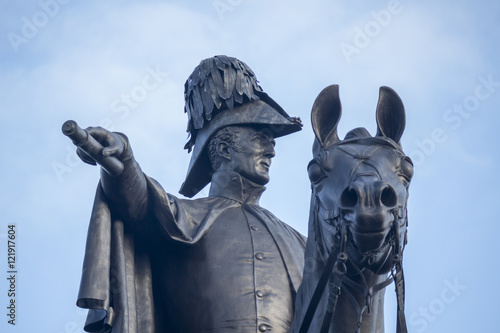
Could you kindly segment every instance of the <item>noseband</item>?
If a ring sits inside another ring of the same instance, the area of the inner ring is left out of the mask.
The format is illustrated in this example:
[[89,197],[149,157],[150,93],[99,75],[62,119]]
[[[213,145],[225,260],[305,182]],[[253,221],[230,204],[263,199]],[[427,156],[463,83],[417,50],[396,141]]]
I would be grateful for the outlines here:
[[[322,202],[315,187],[312,186],[313,194],[316,203],[314,213],[315,223],[320,223],[320,218],[336,228],[335,238],[339,240],[338,245],[328,256],[325,267],[314,292],[300,328],[299,333],[307,333],[317,308],[328,282],[329,290],[328,301],[325,316],[319,333],[327,333],[331,324],[339,296],[343,292],[347,295],[357,312],[357,326],[356,333],[360,332],[362,316],[365,311],[370,312],[372,295],[385,288],[394,281],[397,300],[397,333],[407,333],[407,328],[404,311],[404,301],[405,295],[404,278],[402,262],[404,248],[406,241],[406,229],[403,236],[400,230],[401,226],[407,226],[407,216],[403,214],[403,207],[397,207],[391,211],[394,217],[390,233],[392,234],[379,248],[368,252],[360,252],[362,257],[367,258],[368,262],[373,261],[374,256],[383,251],[389,246],[393,249],[391,275],[384,281],[370,287],[357,264],[349,257],[347,247],[348,243],[356,247],[347,227],[348,221],[344,218],[345,210],[341,207],[330,209]],[[347,260],[362,278],[362,284],[355,282],[346,276],[347,270]],[[341,150],[359,161],[358,165],[369,160],[371,156],[349,152],[346,148]],[[365,296],[365,302],[361,307],[349,289],[357,290]],[[385,264],[391,251],[390,250],[381,266]]]

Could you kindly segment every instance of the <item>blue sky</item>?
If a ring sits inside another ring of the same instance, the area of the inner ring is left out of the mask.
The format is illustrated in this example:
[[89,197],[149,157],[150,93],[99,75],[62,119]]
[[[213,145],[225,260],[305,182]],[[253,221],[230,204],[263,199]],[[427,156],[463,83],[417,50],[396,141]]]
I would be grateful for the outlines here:
[[[302,1],[223,0],[211,1],[125,1],[29,0],[21,2],[0,1],[0,72],[1,194],[0,252],[5,254],[0,260],[0,332],[38,332],[57,333],[80,332],[86,315],[75,306],[90,211],[99,171],[78,161],[69,140],[59,131],[64,120],[75,119],[82,127],[99,125],[128,134],[136,157],[145,172],[159,181],[167,191],[176,194],[183,181],[190,157],[182,148],[186,140],[186,117],[183,111],[183,83],[200,60],[220,53],[238,57],[255,71],[262,87],[290,114],[304,119],[304,131],[278,140],[269,186],[260,203],[301,232],[306,234],[310,192],[306,169],[313,139],[309,116],[313,100],[325,86],[339,83],[343,109],[339,130],[341,136],[354,127],[362,126],[375,132],[375,110],[379,87],[386,84],[398,92],[406,106],[407,126],[402,140],[406,153],[413,157],[416,167],[409,200],[409,238],[404,264],[407,283],[406,315],[411,332],[495,332],[498,291],[498,199],[500,154],[495,130],[500,126],[500,3],[496,1],[330,1],[324,0]],[[16,326],[7,324],[7,237],[10,224],[16,224],[17,275]],[[387,332],[395,332],[393,286],[387,289]]]

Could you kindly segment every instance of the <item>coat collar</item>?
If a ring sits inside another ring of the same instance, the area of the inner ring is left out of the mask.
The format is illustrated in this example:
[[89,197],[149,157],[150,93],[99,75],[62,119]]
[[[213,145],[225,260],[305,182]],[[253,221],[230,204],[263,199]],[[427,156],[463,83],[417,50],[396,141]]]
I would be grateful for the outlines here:
[[232,171],[218,171],[213,174],[211,182],[211,186],[209,194],[210,197],[224,197],[238,202],[242,204],[246,203],[258,205],[260,197],[267,187],[252,182],[245,178],[244,178],[237,173]]

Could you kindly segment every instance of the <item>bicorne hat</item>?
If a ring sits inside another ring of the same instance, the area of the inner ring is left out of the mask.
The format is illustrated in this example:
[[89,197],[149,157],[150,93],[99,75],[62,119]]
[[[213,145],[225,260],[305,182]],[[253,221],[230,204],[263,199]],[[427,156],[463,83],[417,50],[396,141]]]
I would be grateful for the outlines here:
[[265,130],[276,138],[301,130],[302,124],[299,118],[291,117],[272,99],[265,93],[259,85],[254,73],[246,64],[235,58],[220,55],[203,60],[195,69],[185,83],[185,111],[188,116],[188,125],[187,130],[191,136],[185,147],[192,155],[185,180],[179,192],[188,197],[193,197],[211,181],[212,169],[207,150],[208,143],[212,137],[218,130],[231,125],[240,126],[250,125]]

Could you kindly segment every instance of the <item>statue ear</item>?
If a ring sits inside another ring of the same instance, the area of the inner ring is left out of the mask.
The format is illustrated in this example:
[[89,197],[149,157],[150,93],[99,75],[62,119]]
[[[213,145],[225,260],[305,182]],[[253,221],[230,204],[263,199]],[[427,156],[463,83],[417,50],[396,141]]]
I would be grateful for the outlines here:
[[311,114],[311,119],[312,125],[316,138],[322,147],[327,147],[339,141],[337,132],[337,128],[341,115],[341,104],[339,96],[339,85],[330,85],[321,91],[314,103]]
[[397,143],[399,143],[405,128],[405,113],[404,106],[401,99],[395,91],[389,87],[381,86],[379,94],[379,98],[376,112],[377,130],[377,136],[384,136],[392,139]]
[[219,158],[224,159],[230,161],[231,159],[230,146],[227,142],[223,141],[221,141],[217,143],[216,148],[217,153],[219,157]]

